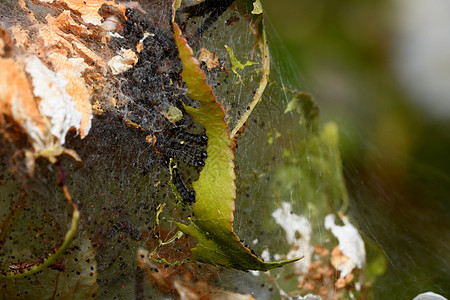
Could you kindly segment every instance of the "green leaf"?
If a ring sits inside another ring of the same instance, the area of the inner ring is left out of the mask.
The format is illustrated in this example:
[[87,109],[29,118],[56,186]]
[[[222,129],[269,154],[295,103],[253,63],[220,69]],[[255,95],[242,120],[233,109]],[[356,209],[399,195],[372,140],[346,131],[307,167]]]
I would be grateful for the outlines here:
[[234,203],[236,192],[234,166],[234,153],[231,148],[232,144],[225,119],[225,114],[221,106],[216,100],[212,90],[206,82],[206,77],[199,67],[199,63],[193,56],[193,52],[183,37],[177,24],[173,22],[174,32],[173,36],[179,51],[179,56],[183,64],[182,78],[186,82],[188,89],[188,96],[202,104],[198,109],[186,106],[185,111],[191,115],[194,120],[204,126],[208,140],[207,149],[208,157],[197,181],[193,185],[196,195],[196,201],[193,207],[194,218],[192,216],[190,225],[178,224],[179,229],[197,238],[197,246],[191,250],[194,260],[206,263],[244,270],[260,270],[264,271],[287,264],[298,259],[276,263],[265,263],[245,247],[233,230],[234,210]]

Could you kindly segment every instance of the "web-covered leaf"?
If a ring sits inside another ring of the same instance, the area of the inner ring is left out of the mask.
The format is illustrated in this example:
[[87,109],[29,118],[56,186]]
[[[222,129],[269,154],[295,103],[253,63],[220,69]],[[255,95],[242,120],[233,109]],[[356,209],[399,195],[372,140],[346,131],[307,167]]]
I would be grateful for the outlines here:
[[191,218],[191,225],[178,224],[179,228],[185,232],[191,234],[197,238],[198,244],[192,251],[194,259],[202,262],[245,270],[268,270],[275,267],[279,267],[293,261],[287,261],[279,263],[265,263],[248,249],[240,240],[233,230],[233,217],[235,194],[235,180],[232,145],[223,109],[216,100],[211,88],[207,85],[205,74],[200,70],[198,61],[193,57],[193,53],[186,41],[181,35],[181,31],[174,21],[174,36],[184,68],[182,74],[183,79],[187,84],[189,97],[202,103],[199,109],[185,106],[186,111],[193,116],[194,120],[205,127],[208,138],[208,157],[197,181],[193,183],[196,194],[196,202],[193,208],[194,217]]

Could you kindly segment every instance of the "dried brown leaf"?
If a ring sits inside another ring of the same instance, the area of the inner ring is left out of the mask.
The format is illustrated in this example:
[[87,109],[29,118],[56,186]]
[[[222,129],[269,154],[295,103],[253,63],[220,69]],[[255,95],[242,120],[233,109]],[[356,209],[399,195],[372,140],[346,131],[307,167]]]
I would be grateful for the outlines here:
[[12,46],[12,41],[10,36],[9,33],[0,26],[0,56],[4,56],[11,50]]
[[96,25],[100,26],[103,18],[99,13],[100,8],[105,4],[113,6],[117,6],[114,1],[94,0],[88,0],[90,1],[82,0],[55,0],[57,1],[40,0],[40,2],[45,3],[49,2],[67,6],[71,10],[78,13],[81,17],[84,22],[88,24]]
[[3,68],[0,68],[0,113],[9,117],[24,130],[35,144],[39,144],[42,140],[45,134],[47,121],[42,116],[39,111],[32,92],[32,89],[23,69],[24,68],[20,66],[12,59],[6,59],[0,58],[0,64]]
[[61,13],[57,18],[52,17],[51,15],[47,15],[45,19],[46,19],[49,25],[54,26],[60,30],[63,31],[68,31],[81,36],[89,36],[93,34],[91,30],[88,29],[85,25],[77,23],[72,17],[70,11],[66,10]]
[[12,39],[14,39],[14,44],[24,50],[30,46],[29,36],[28,35],[24,29],[22,28],[20,24],[16,24],[9,29],[11,32]]
[[199,61],[204,62],[206,63],[208,71],[209,70],[210,70],[219,66],[219,62],[217,54],[213,55],[211,52],[204,48],[202,48],[201,51],[201,53],[198,59]]
[[89,93],[86,87],[83,79],[72,72],[68,71],[63,73],[63,75],[67,81],[66,91],[72,98],[75,103],[75,109],[82,114],[79,132],[81,138],[84,138],[88,133],[91,126],[92,112],[92,108],[89,101]]

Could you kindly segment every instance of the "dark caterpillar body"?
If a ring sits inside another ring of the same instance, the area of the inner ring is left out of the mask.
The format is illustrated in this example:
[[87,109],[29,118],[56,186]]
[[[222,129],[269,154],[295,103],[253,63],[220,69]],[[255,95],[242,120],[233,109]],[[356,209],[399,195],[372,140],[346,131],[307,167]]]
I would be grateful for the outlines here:
[[165,156],[170,157],[168,158],[180,159],[184,162],[197,168],[198,167],[203,167],[205,164],[203,160],[199,160],[188,154],[185,151],[173,149],[168,147],[163,147],[157,146],[157,150]]
[[202,135],[194,134],[188,132],[179,127],[175,127],[171,129],[170,128],[169,133],[170,135],[180,140],[199,146],[206,146],[208,141],[208,137],[206,135]]
[[169,140],[169,147],[173,149],[183,151],[192,156],[202,160],[206,159],[208,156],[206,151],[204,150],[199,149],[188,144],[186,141],[177,139],[178,138],[174,138],[174,139]]
[[172,182],[180,195],[182,198],[184,203],[190,205],[194,203],[196,194],[194,190],[189,190],[184,183],[178,172],[177,168],[173,168],[172,171]]

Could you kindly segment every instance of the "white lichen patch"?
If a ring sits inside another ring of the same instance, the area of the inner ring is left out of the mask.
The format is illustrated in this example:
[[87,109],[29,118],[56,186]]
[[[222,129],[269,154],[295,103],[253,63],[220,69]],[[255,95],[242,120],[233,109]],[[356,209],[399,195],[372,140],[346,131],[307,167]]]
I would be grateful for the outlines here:
[[350,274],[355,267],[361,269],[365,266],[366,256],[364,243],[358,231],[349,221],[347,217],[343,216],[341,218],[343,224],[342,226],[335,224],[335,215],[330,214],[325,217],[324,225],[327,230],[331,230],[332,234],[338,239],[340,252],[345,256],[341,259],[332,261],[333,267],[340,271],[340,277],[343,278]]

